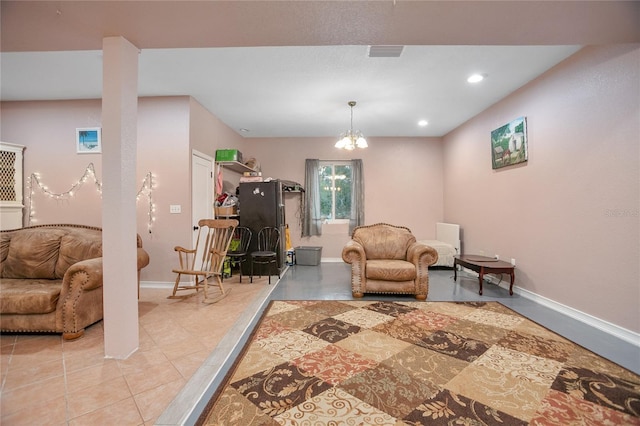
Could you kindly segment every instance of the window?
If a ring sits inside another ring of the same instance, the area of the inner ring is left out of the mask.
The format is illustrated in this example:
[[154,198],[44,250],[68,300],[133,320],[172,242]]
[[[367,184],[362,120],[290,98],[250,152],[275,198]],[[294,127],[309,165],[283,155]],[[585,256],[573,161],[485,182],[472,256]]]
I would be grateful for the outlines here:
[[327,162],[321,161],[319,169],[319,180],[318,180],[320,196],[320,211],[322,220],[335,223],[348,222],[351,216],[352,196],[351,198],[352,178],[352,167],[350,162]]
[[317,159],[305,159],[305,190],[302,223],[302,236],[307,237],[322,234],[322,224],[327,222],[332,223],[348,223],[349,234],[356,227],[364,224],[364,184],[362,159],[343,161],[321,161]]

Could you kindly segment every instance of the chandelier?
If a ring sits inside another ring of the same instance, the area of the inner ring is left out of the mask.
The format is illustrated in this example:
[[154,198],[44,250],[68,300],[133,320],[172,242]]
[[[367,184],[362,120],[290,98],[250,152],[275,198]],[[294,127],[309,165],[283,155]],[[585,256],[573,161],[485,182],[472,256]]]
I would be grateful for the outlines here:
[[335,145],[336,148],[348,150],[354,150],[356,147],[361,148],[367,148],[368,146],[367,142],[362,133],[358,130],[354,131],[353,128],[353,108],[356,104],[356,101],[349,101],[348,104],[351,110],[351,125],[349,130],[341,134],[338,141]]

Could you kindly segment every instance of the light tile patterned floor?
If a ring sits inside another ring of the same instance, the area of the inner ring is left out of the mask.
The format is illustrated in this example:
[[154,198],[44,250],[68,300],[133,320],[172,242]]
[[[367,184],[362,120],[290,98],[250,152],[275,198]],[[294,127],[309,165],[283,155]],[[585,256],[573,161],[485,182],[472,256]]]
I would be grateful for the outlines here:
[[267,285],[267,278],[254,278],[254,284],[249,284],[246,277],[240,285],[236,276],[224,282],[232,290],[226,298],[213,305],[201,304],[201,296],[180,300],[168,300],[169,289],[142,288],[139,304],[140,349],[126,360],[104,359],[103,321],[88,327],[85,336],[77,341],[63,342],[60,335],[44,335],[4,334],[0,336],[1,396],[0,425],[152,425],[158,417],[209,355],[260,289]]

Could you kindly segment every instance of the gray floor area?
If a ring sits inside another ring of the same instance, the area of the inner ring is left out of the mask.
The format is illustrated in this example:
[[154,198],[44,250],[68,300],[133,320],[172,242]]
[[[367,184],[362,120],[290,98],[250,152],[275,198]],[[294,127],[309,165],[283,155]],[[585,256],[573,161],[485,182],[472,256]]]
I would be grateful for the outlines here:
[[[265,292],[263,300],[256,302],[252,309],[227,336],[211,358],[221,365],[216,366],[217,375],[207,381],[208,385],[198,403],[189,409],[185,407],[170,407],[159,420],[167,420],[157,424],[194,424],[213,392],[222,382],[225,373],[231,368],[234,359],[238,356],[252,329],[270,300],[352,300],[350,284],[350,266],[343,263],[322,263],[318,266],[291,266],[276,285]],[[539,304],[516,293],[510,297],[507,289],[485,281],[483,296],[478,295],[478,278],[469,273],[459,272],[457,282],[453,282],[453,269],[436,269],[429,272],[430,284],[427,301],[496,301],[584,347],[640,375],[640,352],[636,346],[559,312]],[[362,300],[403,300],[406,296],[388,295],[366,295]],[[171,419],[170,411],[182,412],[189,411],[191,413],[180,421]],[[195,402],[193,396],[186,393],[183,398]],[[416,300],[407,295],[405,300]],[[225,352],[223,357],[219,352]]]

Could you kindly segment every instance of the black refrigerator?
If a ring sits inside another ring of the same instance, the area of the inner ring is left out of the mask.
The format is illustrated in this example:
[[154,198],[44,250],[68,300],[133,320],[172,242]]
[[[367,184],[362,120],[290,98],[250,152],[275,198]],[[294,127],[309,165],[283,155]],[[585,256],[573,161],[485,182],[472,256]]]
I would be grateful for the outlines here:
[[[249,252],[257,251],[258,233],[263,227],[277,227],[280,232],[280,240],[277,259],[277,270],[271,265],[271,275],[280,275],[284,267],[285,257],[285,209],[281,183],[278,179],[267,182],[243,182],[239,184],[239,207],[240,225],[251,229],[252,235]],[[264,268],[268,266],[256,264],[254,275],[267,275],[267,270],[258,268]],[[248,262],[242,262],[243,274],[249,275],[251,270],[250,258]]]

